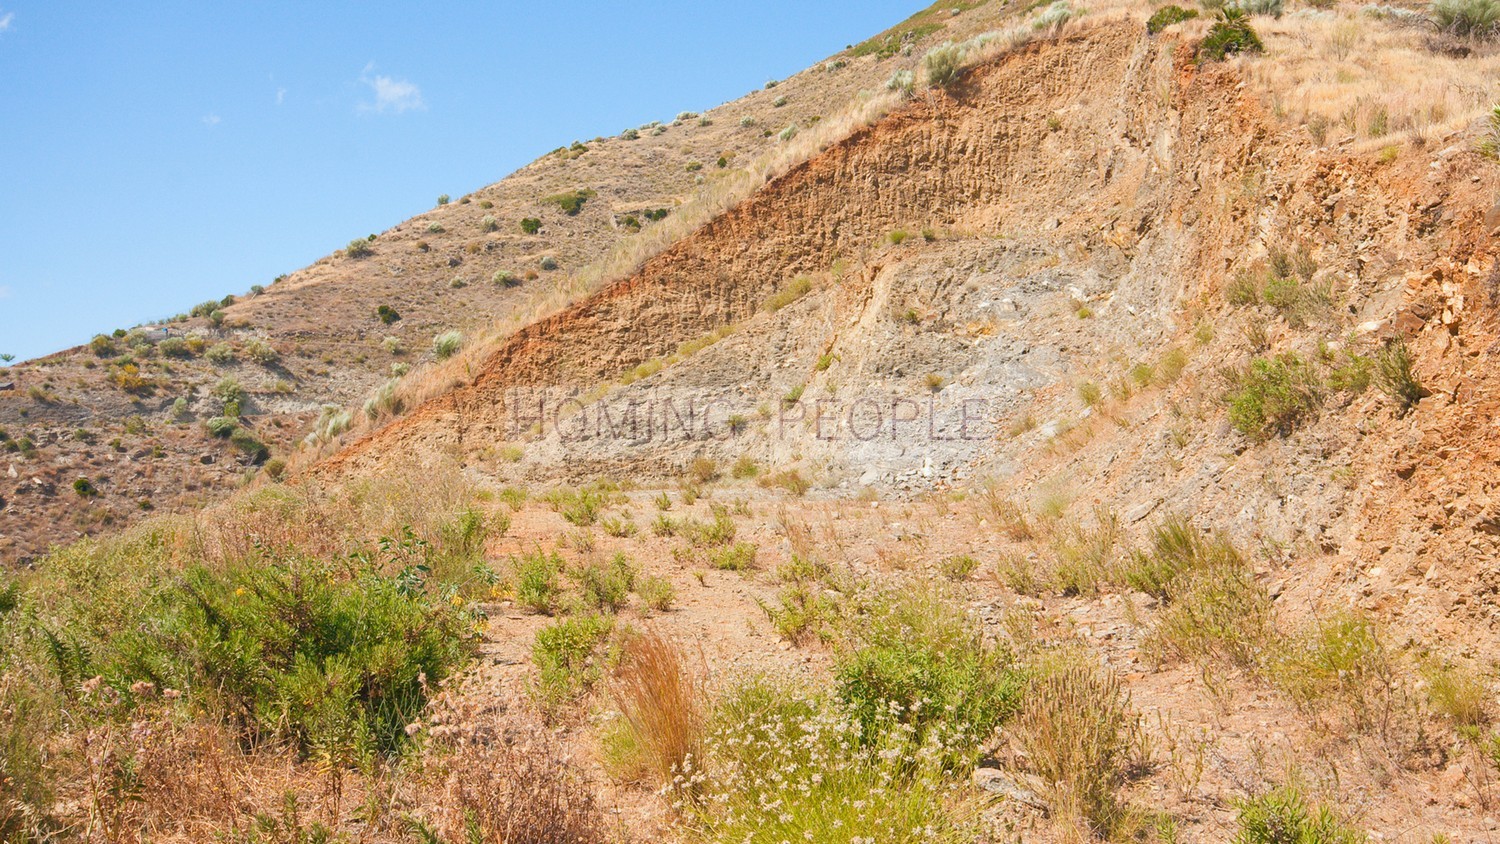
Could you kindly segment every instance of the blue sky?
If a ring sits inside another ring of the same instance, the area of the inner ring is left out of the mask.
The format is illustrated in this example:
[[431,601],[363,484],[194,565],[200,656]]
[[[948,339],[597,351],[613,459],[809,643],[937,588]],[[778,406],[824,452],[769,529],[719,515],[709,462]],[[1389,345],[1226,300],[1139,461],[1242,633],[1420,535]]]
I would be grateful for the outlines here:
[[909,16],[923,0],[704,2],[361,3],[309,2],[66,2],[62,0],[0,0],[0,351],[24,359],[82,343],[95,333],[161,318],[307,265],[350,240],[429,209],[439,193],[458,195],[493,182],[558,145],[717,105],[812,64]]

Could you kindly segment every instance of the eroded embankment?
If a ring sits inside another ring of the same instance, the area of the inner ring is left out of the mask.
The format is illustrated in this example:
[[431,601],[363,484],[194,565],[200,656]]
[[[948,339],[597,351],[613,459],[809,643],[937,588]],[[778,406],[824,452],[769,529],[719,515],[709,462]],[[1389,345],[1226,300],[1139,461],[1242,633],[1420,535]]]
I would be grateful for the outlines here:
[[[622,280],[573,307],[521,330],[486,357],[474,381],[424,405],[325,462],[321,472],[338,475],[373,466],[385,452],[467,454],[499,440],[507,388],[519,385],[593,385],[720,326],[733,324],[755,314],[767,296],[794,276],[826,270],[839,258],[857,257],[893,229],[929,227],[992,236],[1048,231],[1047,241],[1101,254],[1095,262],[1125,273],[1138,245],[1146,237],[1172,255],[1173,264],[1132,295],[1153,311],[1166,310],[1202,265],[1200,242],[1232,247],[1234,240],[1195,231],[1223,224],[1207,213],[1194,214],[1194,236],[1184,237],[1182,214],[1208,180],[1235,178],[1264,130],[1232,94],[1232,73],[1193,73],[1175,41],[1146,39],[1137,26],[1106,24],[1054,41],[1039,42],[974,69],[949,91],[931,91],[795,168]],[[1061,133],[1049,117],[1066,113],[1075,125]]]

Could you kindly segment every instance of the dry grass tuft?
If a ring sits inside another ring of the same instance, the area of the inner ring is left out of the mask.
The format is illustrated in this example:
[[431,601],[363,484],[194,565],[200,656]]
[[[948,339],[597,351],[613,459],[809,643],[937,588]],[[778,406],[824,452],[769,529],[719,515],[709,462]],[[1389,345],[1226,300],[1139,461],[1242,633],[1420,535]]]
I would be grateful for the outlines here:
[[476,728],[452,743],[452,754],[447,758],[443,800],[433,825],[418,824],[418,830],[424,840],[449,844],[598,844],[615,839],[607,830],[604,814],[589,788],[547,730],[538,724],[497,722],[485,728]]
[[1091,832],[1109,840],[1130,815],[1117,793],[1133,771],[1145,766],[1148,753],[1143,729],[1127,695],[1115,675],[1075,657],[1064,657],[1054,664],[1044,664],[1026,692],[1020,713],[1009,729],[1024,756],[1026,767],[1049,787],[1048,802],[1055,817],[1085,825]]
[[607,738],[617,777],[628,780],[649,780],[660,786],[685,782],[687,773],[701,756],[708,704],[702,676],[692,668],[682,650],[658,632],[649,631],[630,637],[625,643],[622,666],[608,687],[621,714],[618,728]]

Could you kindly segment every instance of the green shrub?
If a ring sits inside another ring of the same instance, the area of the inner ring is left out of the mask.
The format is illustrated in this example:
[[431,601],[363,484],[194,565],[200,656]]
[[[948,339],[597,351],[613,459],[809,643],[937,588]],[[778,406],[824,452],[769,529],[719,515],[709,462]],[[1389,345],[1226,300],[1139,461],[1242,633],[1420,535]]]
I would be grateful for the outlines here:
[[207,349],[204,354],[205,359],[216,365],[226,365],[234,362],[237,358],[237,354],[233,345],[227,342],[221,342],[215,344]]
[[538,613],[549,614],[554,611],[561,593],[558,579],[563,567],[563,560],[555,553],[549,555],[536,551],[511,561],[515,586],[516,600],[521,606]]
[[119,348],[115,341],[115,339],[107,335],[100,334],[95,336],[90,342],[89,346],[91,351],[98,357],[112,357],[119,354]]
[[1238,807],[1239,830],[1233,840],[1234,844],[1361,844],[1368,839],[1364,833],[1344,823],[1330,806],[1322,805],[1309,806],[1298,788],[1288,784],[1255,798],[1241,802]]
[[370,243],[365,239],[359,238],[350,241],[344,250],[347,257],[356,259],[366,257],[374,253]]
[[[47,631],[60,679],[97,676],[126,700],[134,700],[133,684],[140,681],[186,691],[211,712],[241,729],[248,740],[287,738],[306,751],[318,750],[337,763],[371,751],[393,753],[407,742],[404,726],[421,717],[429,691],[469,657],[468,619],[444,597],[432,593],[420,577],[382,575],[375,570],[333,566],[295,556],[220,569],[196,566],[172,577],[133,571],[123,586],[113,584],[108,607],[74,607],[75,615]],[[87,571],[103,575],[84,548],[58,562],[61,576],[75,579]]]
[[1011,667],[1009,654],[985,643],[981,628],[947,592],[936,583],[884,592],[863,603],[856,616],[848,621],[851,639],[838,656],[835,666],[837,695],[864,729],[868,741],[877,741],[893,716],[917,746],[935,743],[949,764],[973,763],[979,748],[989,741],[996,727],[1017,709],[1023,682]]
[[433,343],[433,351],[438,360],[446,360],[456,354],[462,347],[464,343],[464,335],[457,331],[449,331],[435,337]]
[[179,359],[187,359],[192,357],[192,352],[186,340],[178,337],[169,337],[157,345],[158,352],[165,357]]
[[1227,7],[1220,11],[1220,19],[1215,22],[1198,48],[1198,57],[1210,61],[1222,61],[1230,54],[1260,53],[1264,51],[1263,43],[1249,22],[1249,16],[1244,12],[1234,8]]
[[96,497],[100,494],[94,484],[87,477],[80,477],[73,482],[72,487],[75,493],[81,497],[86,498],[91,498]]
[[730,545],[725,545],[710,552],[708,557],[709,563],[714,569],[730,571],[748,571],[754,569],[757,549],[754,543],[741,541]]
[[1224,6],[1237,10],[1251,16],[1270,16],[1278,19],[1284,14],[1284,0],[1232,0]]
[[536,691],[539,699],[545,706],[554,707],[570,702],[591,688],[602,677],[602,667],[599,655],[600,646],[613,628],[613,620],[607,616],[587,615],[556,622],[538,632],[532,651],[532,659],[538,670]]
[[244,350],[247,357],[252,361],[262,366],[271,366],[279,361],[279,354],[274,347],[264,340],[257,338],[253,338],[245,344]]
[[596,563],[585,565],[574,574],[583,600],[588,607],[610,613],[616,612],[625,605],[629,594],[635,587],[636,571],[625,554],[616,554],[608,566]]
[[521,282],[520,278],[514,273],[508,270],[496,270],[491,278],[491,282],[498,286],[509,288],[519,286]]
[[1405,342],[1399,340],[1388,344],[1381,349],[1376,358],[1376,380],[1381,389],[1397,403],[1399,413],[1403,415],[1417,405],[1422,398],[1429,396],[1430,392],[1421,383],[1414,370],[1414,360]]
[[1199,13],[1196,9],[1190,10],[1174,5],[1168,5],[1159,9],[1148,18],[1147,27],[1148,33],[1153,35],[1159,33],[1168,27],[1198,17]]
[[1295,353],[1287,352],[1272,358],[1260,358],[1253,361],[1248,369],[1234,375],[1231,390],[1225,395],[1231,423],[1244,434],[1259,439],[1288,435],[1302,422],[1316,413],[1322,399],[1322,384],[1311,364]]
[[220,438],[229,438],[238,428],[238,418],[220,416],[210,418],[205,424],[206,429],[212,436]]
[[524,234],[533,235],[539,232],[542,224],[540,219],[536,218],[523,218],[520,222],[520,226]]
[[269,449],[249,430],[243,427],[239,427],[230,433],[229,439],[232,446],[251,460],[255,464],[263,463],[269,456]]
[[1440,31],[1458,37],[1476,40],[1488,40],[1500,36],[1500,0],[1435,0],[1429,7],[1429,19]]
[[659,612],[669,611],[675,599],[676,591],[670,580],[655,575],[644,578],[637,592],[645,604],[649,609]]
[[376,312],[377,319],[383,324],[388,326],[402,319],[401,315],[395,308],[384,304],[377,307]]
[[562,193],[542,197],[541,203],[555,205],[565,214],[569,216],[576,216],[588,200],[597,196],[596,192],[590,189],[581,189]]

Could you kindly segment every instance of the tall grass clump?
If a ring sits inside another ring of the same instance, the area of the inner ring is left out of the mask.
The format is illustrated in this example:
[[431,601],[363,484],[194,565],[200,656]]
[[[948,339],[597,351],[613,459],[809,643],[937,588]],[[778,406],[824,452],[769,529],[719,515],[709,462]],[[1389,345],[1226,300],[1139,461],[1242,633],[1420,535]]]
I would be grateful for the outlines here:
[[1113,838],[1130,815],[1117,794],[1132,772],[1143,765],[1144,740],[1139,718],[1131,706],[1129,696],[1112,673],[1092,665],[1080,657],[1059,656],[1040,666],[1027,688],[1022,708],[1009,730],[1024,755],[1024,767],[1047,785],[1049,807],[1056,817],[1082,825],[1106,840]]
[[1304,711],[1319,716],[1330,713],[1347,719],[1354,728],[1361,730],[1377,730],[1383,735],[1389,726],[1397,704],[1395,666],[1373,624],[1361,615],[1341,612],[1315,621],[1283,642],[1268,661],[1267,670],[1271,679]]
[[662,787],[671,784],[678,776],[689,774],[702,759],[702,745],[709,712],[709,701],[703,681],[679,646],[653,630],[628,637],[624,645],[619,668],[608,687],[620,715],[616,728],[606,734],[606,747],[616,773],[624,779],[645,780]]
[[1170,516],[1151,531],[1149,551],[1134,551],[1123,572],[1123,580],[1128,586],[1162,600],[1169,599],[1176,580],[1185,573],[1219,566],[1242,567],[1244,562],[1237,549],[1223,536],[1208,538],[1180,516]]
[[433,343],[433,351],[438,360],[446,360],[454,356],[463,346],[465,337],[460,331],[449,331],[435,337]]
[[444,785],[431,821],[409,820],[413,840],[433,844],[501,844],[512,841],[533,844],[606,844],[617,840],[587,782],[543,724],[511,724],[494,717],[441,742]]
[[922,67],[926,84],[930,87],[945,87],[955,81],[963,67],[965,51],[961,45],[949,41],[929,51],[922,59]]

